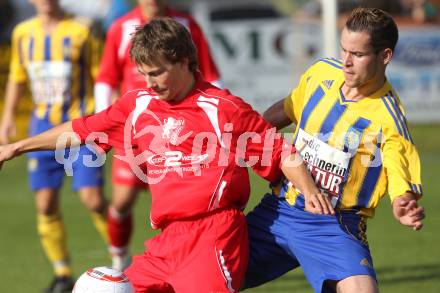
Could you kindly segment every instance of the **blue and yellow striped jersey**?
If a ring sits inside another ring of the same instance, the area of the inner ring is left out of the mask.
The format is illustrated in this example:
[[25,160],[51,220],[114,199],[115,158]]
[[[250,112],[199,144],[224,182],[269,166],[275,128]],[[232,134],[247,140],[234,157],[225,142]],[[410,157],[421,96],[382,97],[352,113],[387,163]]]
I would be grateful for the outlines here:
[[[320,188],[331,197],[333,204],[339,209],[347,210],[352,209],[363,215],[372,217],[380,199],[388,192],[392,200],[408,191],[422,195],[420,162],[418,154],[408,129],[405,113],[397,95],[388,81],[374,95],[355,102],[345,100],[340,89],[344,80],[341,61],[334,59],[322,59],[309,68],[301,78],[299,85],[285,100],[284,108],[286,113],[297,126],[294,137],[295,144]],[[284,197],[293,205],[299,192],[286,183],[280,188],[276,188],[275,192]]]
[[39,119],[44,119],[54,125],[88,114],[93,113],[94,107],[92,92],[92,69],[97,69],[97,64],[91,64],[91,60],[96,60],[90,58],[89,41],[89,30],[86,26],[66,15],[51,32],[45,31],[39,18],[35,17],[21,23],[15,27],[12,36],[12,46],[9,79],[19,83],[29,82],[30,87],[35,107],[35,116]]

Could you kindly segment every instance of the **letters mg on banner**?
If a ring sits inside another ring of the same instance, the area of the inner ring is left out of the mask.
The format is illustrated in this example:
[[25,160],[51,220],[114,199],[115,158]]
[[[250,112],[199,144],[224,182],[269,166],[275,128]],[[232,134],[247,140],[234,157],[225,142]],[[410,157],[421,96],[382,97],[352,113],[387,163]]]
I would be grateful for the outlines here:
[[[320,58],[324,57],[322,48],[323,40],[321,25],[319,22],[305,22],[293,21],[287,18],[276,18],[265,20],[248,20],[228,22],[224,21],[215,21],[210,24],[210,44],[221,72],[224,83],[233,93],[242,97],[261,113],[276,101],[288,95],[298,83],[301,73]],[[406,109],[408,118],[412,122],[440,122],[440,50],[440,28],[421,28],[401,27],[399,31],[399,39],[394,58],[387,71],[387,76],[397,91]]]
[[218,21],[211,23],[210,46],[214,54],[216,62],[220,69],[225,86],[230,89],[233,93],[242,97],[256,109],[261,112],[268,108],[272,103],[289,94],[299,80],[300,75],[304,70],[321,56],[321,42],[322,38],[319,24],[303,24],[295,23],[287,18],[276,18],[264,20],[253,20],[226,22]]

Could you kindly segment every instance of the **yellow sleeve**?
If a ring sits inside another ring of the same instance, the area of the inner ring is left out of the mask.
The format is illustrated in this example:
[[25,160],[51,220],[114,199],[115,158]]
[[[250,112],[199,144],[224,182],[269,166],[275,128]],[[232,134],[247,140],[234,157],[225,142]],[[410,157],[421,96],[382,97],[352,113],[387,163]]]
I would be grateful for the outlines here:
[[26,69],[23,63],[23,51],[22,36],[21,31],[19,27],[15,27],[12,34],[11,55],[9,71],[9,80],[19,83],[23,83],[27,81],[27,74]]
[[388,184],[388,192],[392,202],[397,197],[402,195],[408,191],[412,192],[420,196],[422,195],[421,174],[421,166],[418,153],[413,143],[400,135],[395,128],[385,132],[385,141],[382,148],[383,164],[387,176]]
[[284,103],[284,110],[286,114],[294,124],[298,124],[302,110],[304,102],[306,90],[306,86],[309,78],[308,72],[306,72],[301,78],[298,86],[291,92],[290,96],[286,97]]

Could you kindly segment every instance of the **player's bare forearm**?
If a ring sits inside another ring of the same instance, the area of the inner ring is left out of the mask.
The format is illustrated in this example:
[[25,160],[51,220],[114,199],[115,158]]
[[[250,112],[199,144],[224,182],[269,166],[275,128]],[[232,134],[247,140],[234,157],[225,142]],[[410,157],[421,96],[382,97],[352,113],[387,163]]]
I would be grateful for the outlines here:
[[81,142],[77,135],[74,134],[71,120],[62,124],[48,130],[35,136],[28,138],[22,140],[18,142],[20,154],[32,151],[47,150],[55,150],[57,147],[57,145],[69,147],[79,146]]
[[72,126],[72,122],[68,121],[38,135],[21,140],[15,143],[0,146],[0,168],[4,161],[10,160],[17,156],[27,152],[43,150],[54,150],[58,147],[56,146],[63,147],[77,146],[81,144],[80,140],[73,131]]
[[422,221],[425,217],[424,208],[421,206],[419,206],[417,201],[419,196],[410,192],[406,192],[406,193],[394,199],[392,203],[393,214],[397,221],[406,226],[411,227],[415,230],[419,230],[424,226]]
[[282,166],[282,170],[287,179],[304,195],[305,199],[306,210],[313,213],[320,214],[334,214],[334,210],[328,197],[324,195],[320,192],[301,157],[298,153],[294,153],[288,157],[284,160]]
[[292,122],[288,116],[286,114],[284,110],[284,99],[282,99],[271,106],[264,112],[263,116],[265,120],[277,128],[278,130],[283,128],[291,124]]

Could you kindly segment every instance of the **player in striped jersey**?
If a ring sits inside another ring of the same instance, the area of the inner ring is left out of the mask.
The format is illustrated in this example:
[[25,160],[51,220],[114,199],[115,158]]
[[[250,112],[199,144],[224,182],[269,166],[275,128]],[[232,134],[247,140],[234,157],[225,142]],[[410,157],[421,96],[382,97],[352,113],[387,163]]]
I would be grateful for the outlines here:
[[290,95],[267,110],[265,114],[266,119],[279,129],[293,122],[296,126],[294,141],[317,184],[328,197],[331,205],[314,205],[287,181],[273,189],[273,194],[265,196],[262,201],[248,216],[251,250],[250,261],[245,287],[253,287],[275,278],[296,267],[301,265],[308,280],[316,292],[378,292],[378,287],[366,236],[366,219],[372,217],[380,199],[388,192],[392,202],[394,216],[402,224],[417,230],[421,229],[425,211],[416,203],[422,194],[419,157],[409,132],[404,110],[396,93],[386,78],[385,71],[387,65],[391,60],[398,37],[397,26],[388,14],[378,9],[358,9],[354,10],[349,17],[341,36],[341,51],[342,61],[331,58],[318,61],[304,73],[297,87]]
[[[7,86],[6,101],[0,129],[0,138],[2,143],[7,143],[15,128],[14,119],[17,105],[26,85],[30,87],[34,104],[30,125],[30,136],[35,135],[64,122],[94,112],[93,98],[90,93],[92,89],[90,55],[88,51],[89,29],[62,12],[57,1],[31,0],[37,11],[36,16],[17,25],[13,32],[9,80]],[[28,164],[30,186],[35,195],[37,210],[37,227],[44,251],[54,267],[55,278],[47,292],[57,292],[72,291],[72,272],[66,242],[66,235],[59,207],[59,191],[64,175],[63,165],[58,163],[54,151],[29,153]],[[83,165],[83,155],[94,155],[90,150],[84,147],[79,150],[80,157],[72,164],[73,178],[73,188],[79,191],[80,199],[90,211],[95,225],[103,237],[107,240],[106,215],[106,203],[102,193],[102,168],[89,168]]]

